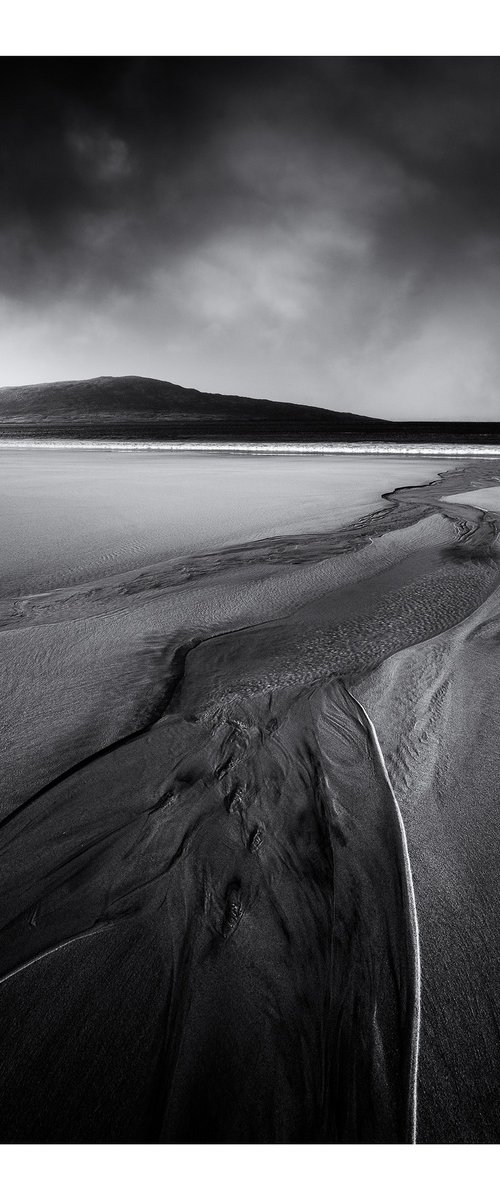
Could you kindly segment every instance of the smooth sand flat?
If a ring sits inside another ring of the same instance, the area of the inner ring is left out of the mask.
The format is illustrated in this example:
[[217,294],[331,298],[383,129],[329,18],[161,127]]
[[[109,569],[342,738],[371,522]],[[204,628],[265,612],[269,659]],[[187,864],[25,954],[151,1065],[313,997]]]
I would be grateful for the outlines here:
[[479,488],[468,492],[447,497],[443,497],[444,501],[450,500],[456,503],[462,503],[472,505],[480,508],[484,510],[500,512],[500,486],[493,486],[486,488]]

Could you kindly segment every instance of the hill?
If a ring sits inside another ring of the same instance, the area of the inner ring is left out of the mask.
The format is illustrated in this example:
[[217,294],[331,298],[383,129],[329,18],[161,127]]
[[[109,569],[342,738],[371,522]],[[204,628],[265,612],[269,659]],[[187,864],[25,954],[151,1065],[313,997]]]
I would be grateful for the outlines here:
[[205,393],[159,380],[135,376],[125,376],[0,388],[0,437],[15,436],[35,437],[118,438],[128,440],[151,439],[163,441],[216,441],[230,444],[237,441],[294,443],[339,442],[446,442],[458,445],[481,444],[500,445],[500,423],[395,422],[315,407],[246,397]]

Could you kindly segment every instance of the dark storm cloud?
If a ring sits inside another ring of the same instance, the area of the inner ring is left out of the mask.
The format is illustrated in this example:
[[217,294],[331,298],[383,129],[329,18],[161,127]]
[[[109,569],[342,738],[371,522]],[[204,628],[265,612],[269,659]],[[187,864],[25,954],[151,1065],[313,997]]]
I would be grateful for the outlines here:
[[[104,336],[91,330],[92,310],[99,311],[115,373],[121,373],[119,345],[134,342],[142,373],[168,373],[170,362],[187,375],[191,345],[194,375],[178,381],[237,390],[348,406],[338,389],[368,409],[367,378],[372,379],[375,408],[380,412],[377,387],[394,409],[397,375],[410,405],[416,406],[417,374],[426,388],[431,374],[437,395],[452,392],[465,331],[470,340],[470,378],[461,403],[466,406],[477,386],[490,413],[493,336],[500,294],[500,73],[496,59],[269,59],[111,59],[5,60],[0,85],[0,288],[16,338],[22,329],[38,349],[57,334],[67,347],[78,322],[90,368],[75,363],[74,373],[94,374],[90,343]],[[52,332],[39,332],[48,305],[60,306],[66,297],[74,318],[53,317]],[[441,376],[447,355],[451,363],[446,382]],[[55,361],[52,351],[35,370]],[[253,365],[259,347],[261,376]],[[162,339],[168,343],[163,369]]]
[[[500,232],[500,74],[496,60],[12,60],[3,74],[1,92],[1,214],[3,239],[2,288],[14,291],[58,283],[78,272],[94,286],[136,281],[158,251],[178,251],[227,222],[259,222],[271,216],[275,200],[288,205],[277,187],[263,194],[259,177],[242,182],[232,169],[238,162],[238,135],[255,125],[274,130],[279,144],[271,148],[285,169],[289,135],[301,146],[317,146],[326,159],[349,146],[351,158],[366,161],[375,182],[389,181],[389,191],[381,210],[365,215],[382,266],[414,265],[421,272],[448,263],[453,273],[456,254],[465,255],[487,243],[497,251]],[[312,193],[326,183],[322,178],[310,181]]]
[[[177,253],[225,222],[259,222],[266,206],[259,196],[259,182],[239,184],[220,142],[235,132],[234,152],[237,158],[237,126],[252,124],[261,109],[260,83],[273,84],[269,67],[212,60],[164,60],[62,60],[17,63],[3,78],[1,105],[2,183],[0,206],[5,241],[2,286],[15,292],[58,284],[77,272],[93,286],[106,288],[130,280],[134,288],[158,253]],[[285,88],[284,116],[288,108]]]

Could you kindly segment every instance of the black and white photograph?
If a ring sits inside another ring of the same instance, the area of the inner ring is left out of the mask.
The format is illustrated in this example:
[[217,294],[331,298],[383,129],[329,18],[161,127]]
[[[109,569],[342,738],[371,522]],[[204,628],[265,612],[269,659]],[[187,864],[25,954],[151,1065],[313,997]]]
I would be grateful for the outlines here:
[[3,1145],[493,1145],[500,1135],[500,63],[496,56],[182,55],[4,55],[0,91],[0,1136]]

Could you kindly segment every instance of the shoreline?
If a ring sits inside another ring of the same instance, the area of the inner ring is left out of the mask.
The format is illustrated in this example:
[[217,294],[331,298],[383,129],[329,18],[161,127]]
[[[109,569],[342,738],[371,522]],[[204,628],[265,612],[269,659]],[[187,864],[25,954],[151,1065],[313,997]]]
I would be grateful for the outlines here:
[[500,446],[469,445],[457,446],[446,444],[432,443],[424,445],[417,443],[402,444],[398,443],[326,443],[310,444],[304,443],[188,442],[171,442],[146,440],[92,439],[53,438],[0,438],[0,449],[39,449],[92,450],[128,452],[134,451],[145,452],[187,453],[243,455],[350,455],[381,456],[396,455],[408,457],[493,458],[500,458]]

